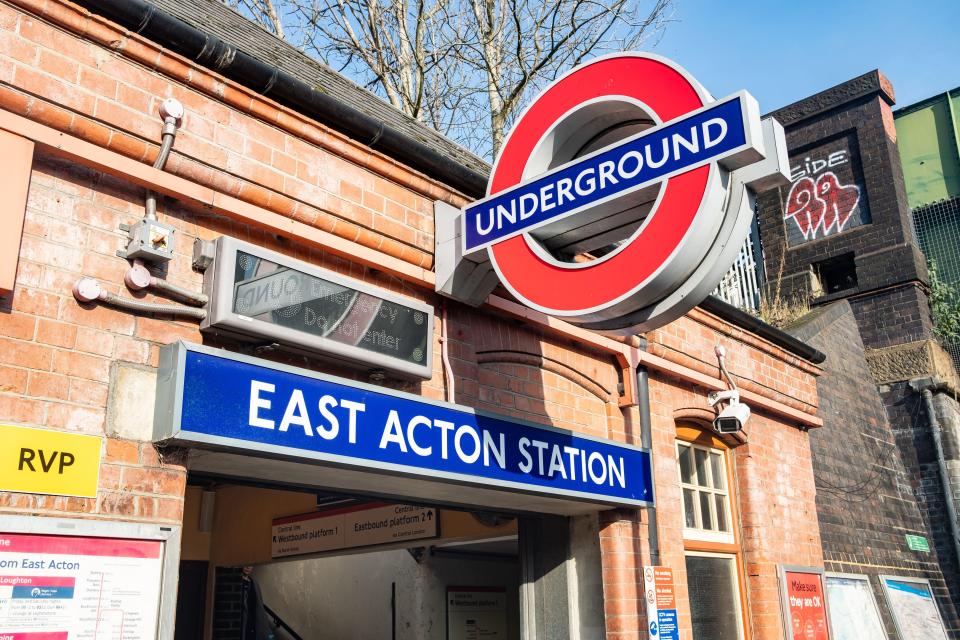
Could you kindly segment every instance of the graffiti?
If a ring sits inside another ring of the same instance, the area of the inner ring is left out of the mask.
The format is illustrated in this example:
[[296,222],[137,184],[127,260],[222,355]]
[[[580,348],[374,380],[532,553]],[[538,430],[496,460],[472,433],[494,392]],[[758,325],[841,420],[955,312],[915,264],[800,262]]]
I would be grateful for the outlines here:
[[860,188],[855,185],[842,185],[835,173],[829,171],[820,175],[815,181],[809,177],[802,177],[794,183],[787,198],[785,220],[792,219],[805,240],[809,240],[842,232],[850,219],[860,200]]
[[791,181],[794,182],[803,177],[808,176],[813,177],[823,170],[846,164],[849,162],[849,153],[844,150],[840,150],[830,153],[824,158],[814,158],[809,156],[805,157],[799,165],[791,167]]

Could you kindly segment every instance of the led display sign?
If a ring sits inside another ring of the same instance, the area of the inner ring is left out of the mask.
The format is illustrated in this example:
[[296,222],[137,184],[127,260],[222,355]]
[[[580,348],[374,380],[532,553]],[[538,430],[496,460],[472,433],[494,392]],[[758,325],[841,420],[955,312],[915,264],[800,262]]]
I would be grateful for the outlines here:
[[205,289],[211,298],[210,313],[200,329],[268,343],[275,342],[286,348],[300,349],[371,369],[382,369],[404,377],[431,378],[433,309],[429,305],[401,297],[311,265],[231,238],[223,237],[217,240],[216,256],[205,277]]

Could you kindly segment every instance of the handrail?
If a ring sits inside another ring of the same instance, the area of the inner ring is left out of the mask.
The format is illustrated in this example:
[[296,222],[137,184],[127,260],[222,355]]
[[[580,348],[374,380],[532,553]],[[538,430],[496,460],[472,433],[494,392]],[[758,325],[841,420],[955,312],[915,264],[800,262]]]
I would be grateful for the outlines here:
[[278,614],[265,604],[262,604],[263,608],[273,620],[274,624],[278,626],[291,635],[296,640],[303,640],[303,638],[292,629]]

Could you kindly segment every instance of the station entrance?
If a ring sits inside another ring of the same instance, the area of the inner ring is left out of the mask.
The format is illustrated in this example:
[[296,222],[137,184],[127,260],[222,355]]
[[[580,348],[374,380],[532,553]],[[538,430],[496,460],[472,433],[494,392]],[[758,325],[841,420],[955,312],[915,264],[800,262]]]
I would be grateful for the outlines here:
[[237,479],[191,475],[186,492],[175,639],[245,640],[249,639],[454,640],[519,640],[521,636],[521,576],[520,518],[512,514],[456,508],[292,486],[238,483]]

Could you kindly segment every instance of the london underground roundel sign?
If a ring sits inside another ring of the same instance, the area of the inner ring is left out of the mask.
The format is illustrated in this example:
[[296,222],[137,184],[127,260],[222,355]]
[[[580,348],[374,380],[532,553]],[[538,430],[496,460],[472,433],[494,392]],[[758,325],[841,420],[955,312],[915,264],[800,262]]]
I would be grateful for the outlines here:
[[521,115],[505,142],[490,174],[487,197],[463,208],[460,227],[462,256],[469,257],[485,251],[501,282],[525,305],[591,329],[624,333],[655,328],[680,316],[709,295],[735,260],[749,231],[756,191],[785,182],[788,171],[782,128],[772,119],[761,121],[757,102],[744,91],[716,101],[683,69],[669,60],[647,54],[629,53],[604,57],[575,68],[548,87]]

